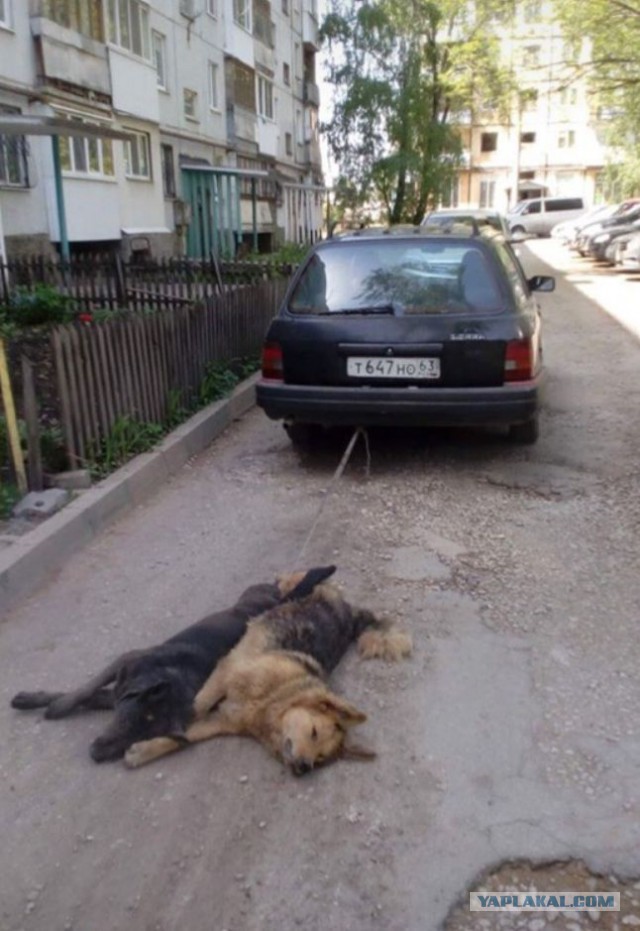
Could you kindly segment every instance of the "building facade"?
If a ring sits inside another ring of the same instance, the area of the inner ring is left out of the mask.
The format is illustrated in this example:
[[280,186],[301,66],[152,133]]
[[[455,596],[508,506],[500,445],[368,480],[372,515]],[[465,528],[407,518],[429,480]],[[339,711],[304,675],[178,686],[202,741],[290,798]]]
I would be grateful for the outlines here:
[[[322,223],[322,169],[318,136],[319,93],[315,72],[319,30],[315,0],[75,0],[0,0],[0,115],[47,116],[128,133],[127,141],[73,135],[60,137],[60,156],[68,236],[72,252],[118,250],[127,255],[234,254],[243,249],[270,249],[285,241],[308,242],[318,237]],[[51,139],[46,136],[0,135],[0,221],[7,255],[53,252],[60,240]]]
[[566,41],[553,17],[552,3],[541,0],[528,0],[517,5],[516,19],[506,24],[496,23],[494,28],[500,44],[502,61],[518,90],[513,92],[508,119],[493,100],[478,100],[470,111],[468,121],[460,127],[465,148],[464,161],[452,194],[452,201],[504,211],[521,199],[534,196],[581,196],[590,204],[610,194],[606,189],[606,166],[615,155],[604,145],[604,123],[584,80],[576,80],[572,63],[583,61],[588,53],[587,42],[577,46]]

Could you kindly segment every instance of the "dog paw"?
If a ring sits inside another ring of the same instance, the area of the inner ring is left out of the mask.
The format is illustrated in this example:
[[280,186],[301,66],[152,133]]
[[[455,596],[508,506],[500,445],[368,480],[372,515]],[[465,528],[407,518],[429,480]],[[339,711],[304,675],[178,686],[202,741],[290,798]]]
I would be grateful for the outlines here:
[[131,746],[126,752],[124,756],[124,763],[127,768],[137,768],[145,764],[151,758],[148,754],[147,741],[143,741],[132,744]]
[[48,719],[58,719],[67,716],[74,709],[75,704],[63,698],[52,701],[47,707],[43,716]]

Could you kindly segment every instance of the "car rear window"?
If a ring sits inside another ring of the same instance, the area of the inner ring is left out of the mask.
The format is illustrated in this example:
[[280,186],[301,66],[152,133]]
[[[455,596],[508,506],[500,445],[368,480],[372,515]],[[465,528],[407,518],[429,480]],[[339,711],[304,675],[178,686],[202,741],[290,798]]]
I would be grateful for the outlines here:
[[289,300],[289,311],[295,314],[373,314],[377,313],[434,314],[480,312],[499,312],[503,307],[503,298],[495,270],[484,251],[474,243],[449,242],[445,240],[395,241],[366,240],[358,243],[345,243],[318,249],[304,269]]

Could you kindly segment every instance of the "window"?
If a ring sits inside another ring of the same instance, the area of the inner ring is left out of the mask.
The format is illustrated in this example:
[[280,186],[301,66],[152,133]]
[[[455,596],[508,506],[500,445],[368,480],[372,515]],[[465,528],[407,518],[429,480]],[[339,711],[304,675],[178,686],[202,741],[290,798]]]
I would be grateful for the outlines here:
[[125,154],[125,172],[127,177],[132,179],[151,180],[151,174],[150,151],[149,136],[145,133],[131,132],[132,139],[125,142],[124,146]]
[[527,68],[534,68],[539,66],[540,62],[540,45],[530,45],[523,48],[523,66]]
[[161,160],[163,184],[163,189],[165,198],[175,198],[176,194],[174,158],[173,146],[164,144],[161,147]]
[[184,114],[187,119],[198,121],[198,96],[197,92],[191,89],[185,88],[183,91],[183,104]]
[[[92,137],[66,137],[60,136],[60,148],[61,166],[64,171],[75,174],[97,177],[113,177],[115,173],[113,159],[113,149],[111,140]],[[90,122],[80,118],[72,117],[74,123],[86,123]]]
[[[21,187],[28,187],[29,183],[27,157],[28,150],[26,137],[19,135],[10,135],[0,134],[0,186]],[[9,108],[0,107],[0,114],[19,113],[19,111]]]
[[534,111],[537,109],[539,97],[539,93],[537,89],[529,88],[521,92],[520,98],[522,109],[529,112]]
[[109,41],[114,44],[130,51],[148,60],[151,58],[150,51],[149,10],[147,5],[137,0],[108,0],[108,17]]
[[160,33],[154,31],[152,34],[152,40],[153,58],[157,73],[157,84],[160,89],[167,90],[167,69],[166,46],[166,37]]
[[529,0],[524,5],[523,16],[525,23],[534,23],[539,21],[542,15],[541,0]]
[[217,0],[207,0],[206,10],[209,15],[217,19],[218,13],[217,4]]
[[479,206],[482,208],[494,207],[496,181],[481,181],[480,186],[480,199]]
[[291,80],[290,65],[287,63],[283,63],[283,80],[285,85],[290,86]]
[[233,18],[236,23],[237,24],[247,31],[251,31],[251,11],[250,0],[233,0]]
[[10,26],[9,15],[9,0],[0,0],[0,25],[8,27]]
[[270,48],[274,48],[274,28],[271,19],[271,6],[269,0],[254,0],[253,11],[253,36]]
[[272,82],[260,76],[257,76],[257,110],[258,114],[270,120],[274,120],[273,86]]
[[[88,2],[79,2],[79,0],[44,0],[43,7],[43,15],[54,22],[62,26],[73,30],[100,42],[104,42],[103,13],[103,0],[88,0]],[[2,18],[2,5],[7,6],[7,0],[0,0],[0,22]]]
[[564,106],[575,106],[577,102],[577,88],[573,87],[564,87],[560,93],[560,103]]
[[546,201],[546,206],[547,212],[554,212],[572,210],[579,210],[584,208],[583,198],[554,198]]
[[497,150],[498,135],[497,132],[486,132],[481,134],[481,152],[492,152]]
[[522,132],[520,138],[521,144],[531,144],[535,142],[536,138],[536,132]]
[[575,130],[561,131],[558,136],[558,148],[571,148],[575,146]]
[[233,99],[236,105],[256,113],[256,89],[255,72],[250,68],[241,64],[237,61],[234,61],[233,76]]
[[285,149],[286,155],[291,156],[293,155],[293,140],[292,133],[288,132],[285,135]]
[[219,110],[218,75],[218,65],[212,62],[209,62],[208,67],[208,80],[209,102],[209,106],[211,110]]
[[289,15],[289,0],[282,0],[282,10],[283,14],[288,15]]
[[295,117],[295,129],[296,141],[298,145],[304,145],[304,128],[302,116],[302,112],[300,110],[296,110]]

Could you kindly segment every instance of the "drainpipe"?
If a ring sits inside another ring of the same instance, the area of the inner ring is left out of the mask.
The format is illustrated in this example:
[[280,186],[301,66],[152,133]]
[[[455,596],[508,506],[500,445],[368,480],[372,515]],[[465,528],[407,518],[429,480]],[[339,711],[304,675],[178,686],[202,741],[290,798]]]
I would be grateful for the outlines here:
[[61,257],[65,265],[69,263],[70,257],[70,252],[67,227],[62,174],[60,154],[59,137],[56,135],[51,135],[56,197],[56,205],[59,228]]

